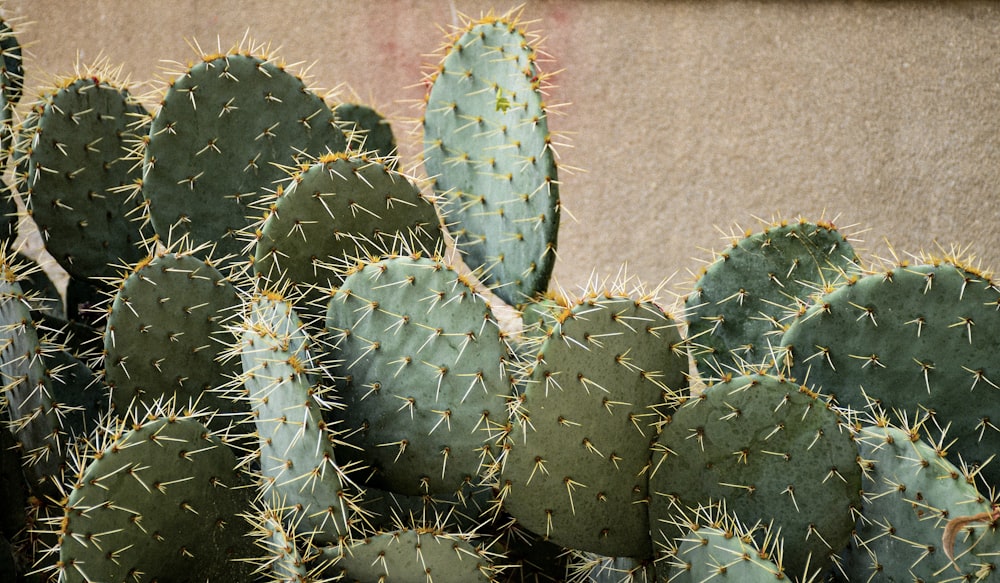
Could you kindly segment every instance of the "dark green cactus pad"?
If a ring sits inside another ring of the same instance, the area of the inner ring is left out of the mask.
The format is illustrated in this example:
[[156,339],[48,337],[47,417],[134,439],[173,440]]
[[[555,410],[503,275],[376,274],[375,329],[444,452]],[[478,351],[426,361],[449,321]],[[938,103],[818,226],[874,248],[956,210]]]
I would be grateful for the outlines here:
[[251,539],[245,535],[250,530],[241,514],[248,508],[250,492],[236,467],[238,462],[232,450],[195,418],[164,414],[152,419],[142,416],[134,418],[130,429],[114,428],[103,448],[94,452],[70,491],[60,532],[58,576],[65,583],[145,581],[201,583],[205,581],[251,581],[252,566],[244,560],[257,554]]
[[448,228],[464,260],[499,297],[511,305],[519,305],[546,290],[556,258],[555,251],[560,214],[556,164],[551,144],[539,70],[532,42],[511,15],[472,22],[454,39],[433,77],[424,119],[424,161],[427,174],[432,178]]
[[336,106],[333,110],[337,125],[349,138],[349,149],[356,152],[364,152],[381,159],[388,168],[396,168],[398,161],[398,154],[396,141],[390,123],[378,111],[371,107],[360,103],[345,102]]
[[[932,411],[939,426],[949,426],[948,438],[955,441],[950,451],[972,466],[980,465],[1000,450],[1000,439],[995,412],[1000,400],[1000,290],[981,272],[943,261],[924,265],[898,266],[862,278],[823,297],[790,326],[781,341],[783,361],[790,375],[833,396],[840,405],[864,411],[870,397],[886,409],[912,412],[920,410]],[[1000,464],[992,463],[982,470],[987,483],[1000,484]]]
[[415,252],[433,253],[444,246],[440,223],[434,206],[407,177],[391,170],[376,160],[337,154],[322,158],[295,175],[288,188],[281,193],[264,219],[254,255],[254,271],[278,287],[289,284],[330,287],[340,285],[347,270],[362,259],[404,247]]
[[990,501],[978,492],[972,478],[947,460],[941,444],[932,445],[921,438],[919,428],[902,429],[886,425],[864,425],[859,436],[860,453],[865,468],[864,503],[852,546],[842,569],[851,581],[892,581],[995,580],[1000,559],[1000,534],[993,519],[973,520],[959,530],[954,542],[954,564],[946,555],[943,540],[947,524],[953,519],[980,514],[989,515],[992,509]]
[[394,257],[361,266],[347,278],[328,303],[327,324],[334,347],[330,355],[340,363],[330,367],[330,374],[340,379],[335,387],[344,407],[329,412],[350,447],[343,448],[344,455],[370,467],[369,485],[403,494],[432,495],[453,493],[468,483],[476,484],[483,461],[491,459],[494,440],[499,440],[507,423],[507,401],[512,391],[506,367],[510,357],[505,338],[488,305],[459,273],[437,260],[415,257]]
[[22,49],[9,22],[0,19],[0,147],[5,157],[12,140],[12,119],[14,110],[20,100],[23,90]]
[[286,170],[306,155],[317,156],[346,149],[346,139],[334,123],[333,114],[323,99],[308,90],[302,79],[287,71],[279,62],[236,49],[231,54],[206,56],[171,82],[152,121],[144,154],[143,196],[148,200],[151,223],[162,241],[173,243],[187,236],[192,249],[204,244],[215,245],[214,256],[243,255],[244,243],[236,237],[252,223],[247,208],[288,174]]
[[18,228],[20,213],[15,200],[15,196],[5,179],[0,178],[0,244],[8,248],[13,248],[18,234]]
[[315,366],[310,349],[311,342],[290,303],[275,294],[263,294],[247,307],[239,348],[243,372],[240,378],[247,391],[260,448],[259,466],[262,496],[289,507],[287,519],[296,523],[299,534],[308,534],[316,542],[335,543],[348,534],[348,522],[353,512],[353,503],[345,491],[342,469],[338,466],[334,453],[331,434],[320,413],[323,389],[318,385],[320,371]]
[[374,535],[352,545],[323,551],[324,557],[333,563],[323,572],[326,576],[345,583],[428,583],[470,583],[495,581],[496,571],[488,554],[470,542],[469,537],[447,533],[428,528],[406,529]]
[[525,527],[563,546],[609,556],[650,557],[647,480],[650,460],[649,449],[663,411],[656,410],[682,391],[688,362],[676,324],[656,304],[610,293],[588,295],[570,308],[565,308],[526,372],[526,387],[516,401],[512,428],[499,479],[500,496],[506,510]]
[[[743,523],[771,525],[770,538],[783,537],[785,567],[791,576],[806,576],[805,570],[824,570],[849,541],[860,504],[861,470],[857,462],[857,448],[850,433],[826,401],[795,383],[762,374],[741,377],[712,386],[680,407],[663,427],[653,453],[654,473],[650,480],[652,524],[668,523],[674,514],[722,500]],[[659,545],[670,544],[662,540],[653,541]]]
[[858,272],[856,253],[845,237],[830,223],[797,222],[775,224],[762,231],[732,242],[731,246],[718,254],[714,262],[705,268],[694,285],[694,290],[685,298],[688,335],[699,372],[703,377],[716,378],[741,374],[749,366],[761,364],[771,357],[770,346],[779,344],[779,336],[789,319],[795,316],[801,306],[809,303],[809,296],[819,293],[844,280],[846,275]]
[[27,174],[22,192],[29,214],[38,227],[49,253],[73,277],[82,279],[114,277],[117,265],[136,262],[145,253],[139,247],[142,238],[136,218],[141,212],[142,201],[126,192],[140,177],[140,170],[126,157],[135,139],[130,127],[147,115],[144,107],[113,79],[106,79],[95,74],[65,80],[40,99],[41,108],[21,139],[32,143],[26,154]]
[[68,436],[69,441],[88,436],[98,427],[108,410],[108,396],[105,387],[84,361],[65,348],[58,348],[44,355],[46,373],[51,380],[52,399],[59,409],[62,423],[62,432]]
[[159,401],[174,399],[178,407],[193,406],[197,409],[220,413],[209,425],[220,430],[240,418],[248,409],[248,403],[229,399],[212,390],[226,384],[237,372],[239,363],[219,359],[224,349],[224,319],[235,314],[241,303],[233,286],[210,262],[185,253],[164,253],[140,262],[120,284],[108,314],[104,337],[104,379],[110,387],[113,411],[123,417],[129,410],[139,411]]
[[675,583],[699,583],[707,581],[730,581],[751,583],[780,581],[788,579],[782,568],[772,560],[774,548],[761,548],[754,538],[754,528],[741,524],[737,517],[727,514],[724,507],[709,506],[697,508],[694,512],[676,517],[672,524],[660,525],[664,531],[674,526],[681,530],[664,551],[659,563],[664,574],[660,581]]

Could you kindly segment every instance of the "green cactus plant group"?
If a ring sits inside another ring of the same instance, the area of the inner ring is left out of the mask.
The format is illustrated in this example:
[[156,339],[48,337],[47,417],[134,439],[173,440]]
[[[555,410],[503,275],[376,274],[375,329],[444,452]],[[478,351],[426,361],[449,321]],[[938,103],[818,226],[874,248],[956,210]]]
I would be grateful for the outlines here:
[[426,79],[422,161],[404,175],[389,122],[363,103],[330,103],[260,44],[200,56],[171,78],[149,113],[115,75],[78,74],[60,81],[17,115],[22,70],[14,29],[0,26],[0,131],[12,180],[3,203],[36,223],[68,279],[64,298],[0,233],[0,415],[0,576],[15,582],[319,581],[664,582],[701,581],[982,581],[1000,578],[996,454],[1000,432],[989,414],[1000,384],[1000,287],[987,272],[953,253],[873,268],[829,220],[778,221],[732,239],[671,307],[662,294],[626,277],[592,284],[574,297],[551,283],[562,203],[536,40],[515,12],[469,19],[446,42],[439,62]]

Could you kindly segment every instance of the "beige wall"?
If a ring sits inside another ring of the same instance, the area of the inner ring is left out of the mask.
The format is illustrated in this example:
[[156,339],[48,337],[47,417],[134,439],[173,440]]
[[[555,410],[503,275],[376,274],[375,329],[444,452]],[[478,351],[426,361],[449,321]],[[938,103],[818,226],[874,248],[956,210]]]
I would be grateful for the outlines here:
[[[562,163],[585,171],[563,175],[563,200],[578,221],[564,220],[556,276],[569,289],[584,283],[592,271],[613,275],[624,261],[635,275],[652,285],[679,271],[669,288],[680,291],[703,259],[724,243],[716,226],[727,232],[734,223],[754,227],[756,217],[824,217],[861,231],[869,255],[886,255],[886,238],[902,253],[965,244],[989,267],[1000,269],[1000,196],[1000,4],[994,2],[890,3],[558,1],[527,2],[523,16],[546,38],[545,47],[554,59],[548,70],[562,69],[549,103],[569,103],[550,124],[574,146],[560,148]],[[6,0],[4,16],[32,21],[19,36],[31,46],[25,64],[30,88],[71,70],[78,54],[85,63],[105,54],[138,84],[162,75],[161,61],[184,61],[193,56],[187,39],[196,39],[205,49],[237,42],[246,33],[280,47],[286,61],[310,63],[315,84],[326,89],[345,83],[397,120],[420,116],[411,104],[422,97],[421,71],[443,39],[439,28],[457,21],[450,1],[214,0]],[[489,3],[455,1],[457,11],[476,16],[491,8]]]

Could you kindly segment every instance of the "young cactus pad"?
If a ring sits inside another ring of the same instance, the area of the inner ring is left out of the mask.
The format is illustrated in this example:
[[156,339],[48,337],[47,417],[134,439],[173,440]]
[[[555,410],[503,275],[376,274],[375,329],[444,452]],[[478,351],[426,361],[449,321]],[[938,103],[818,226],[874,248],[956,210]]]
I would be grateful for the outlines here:
[[500,462],[499,489],[504,508],[526,528],[566,547],[618,557],[649,557],[652,551],[649,536],[647,480],[650,460],[649,448],[663,414],[655,409],[676,396],[684,386],[687,360],[676,324],[655,303],[610,294],[589,294],[564,312],[538,348],[526,376],[524,392],[514,399],[514,421],[504,458]]
[[516,20],[509,16],[473,22],[448,46],[446,55],[433,77],[433,85],[428,96],[424,124],[424,161],[427,173],[435,180],[434,190],[442,197],[441,206],[450,232],[467,265],[481,272],[480,277],[507,303],[517,306],[547,289],[554,262],[560,211],[556,168],[534,48]]
[[144,252],[138,247],[142,238],[136,218],[141,208],[141,200],[128,200],[127,188],[140,178],[140,171],[126,157],[130,143],[136,139],[129,128],[146,115],[146,109],[113,79],[106,80],[97,73],[61,81],[58,87],[41,98],[37,112],[18,141],[31,146],[25,152],[26,174],[22,192],[29,213],[43,237],[46,249],[71,276],[83,280],[115,276],[116,264],[130,264],[140,259]]
[[[949,450],[971,466],[983,464],[1000,450],[1000,433],[992,416],[1000,404],[1000,366],[996,357],[1000,350],[1000,290],[983,274],[946,261],[921,265],[899,266],[863,277],[853,284],[839,288],[821,299],[789,326],[781,341],[783,361],[790,375],[832,395],[840,405],[864,411],[870,398],[879,401],[884,409],[911,412],[921,410],[932,411],[939,426],[948,426]],[[983,475],[990,484],[1000,483],[1000,464],[992,463],[983,467]]]
[[507,400],[512,391],[506,367],[510,357],[505,338],[488,305],[458,273],[435,259],[415,257],[394,257],[361,266],[347,278],[328,303],[327,327],[336,343],[331,355],[341,363],[329,370],[340,379],[336,388],[344,407],[330,412],[345,434],[342,439],[357,448],[343,448],[343,453],[371,466],[370,485],[404,494],[422,495],[455,492],[467,482],[477,483],[482,462],[490,459],[492,443],[501,437],[507,422]]
[[742,373],[750,365],[760,364],[770,358],[770,344],[776,344],[787,319],[795,315],[800,305],[807,303],[808,296],[822,291],[857,270],[855,252],[845,237],[830,224],[798,221],[773,225],[760,232],[733,241],[729,248],[719,253],[715,261],[704,270],[686,300],[687,317],[692,351],[700,373],[709,378]]
[[433,205],[409,179],[372,159],[336,154],[323,157],[296,174],[286,190],[282,191],[264,219],[254,257],[254,270],[277,286],[290,283],[306,286],[340,286],[348,267],[353,266],[358,260],[404,246],[415,251],[433,252],[443,246],[440,223]]
[[983,566],[993,564],[991,580],[996,578],[997,556],[1000,552],[1000,537],[992,520],[970,521],[951,542],[955,560],[954,564],[946,554],[945,532],[950,521],[965,516],[990,515],[992,504],[978,492],[972,479],[946,459],[943,450],[921,439],[919,428],[903,429],[881,424],[863,426],[858,440],[865,471],[863,508],[848,560],[844,561],[845,572],[852,581],[940,580],[979,580],[976,572],[985,573]]
[[303,81],[272,59],[236,49],[229,54],[206,56],[171,82],[153,119],[144,153],[143,196],[148,200],[150,221],[161,240],[172,243],[189,236],[189,245],[216,244],[214,256],[242,255],[244,245],[236,236],[249,225],[248,206],[287,175],[283,167],[292,167],[303,154],[317,156],[346,148],[346,139],[333,122],[333,114],[323,99],[308,90]]
[[771,524],[771,537],[783,537],[785,566],[791,576],[804,576],[807,568],[821,570],[830,565],[832,556],[847,545],[860,507],[861,472],[852,436],[826,401],[794,383],[766,375],[750,375],[714,385],[676,410],[658,437],[653,456],[655,470],[650,480],[652,524],[667,523],[676,512],[725,499],[729,510],[745,524]]
[[243,371],[240,378],[247,390],[260,447],[260,474],[265,500],[275,499],[288,508],[288,519],[296,521],[299,534],[309,534],[315,541],[334,543],[346,535],[351,503],[344,493],[340,467],[336,463],[330,437],[320,411],[319,371],[313,365],[308,338],[290,303],[272,294],[265,294],[248,305],[239,349]]
[[233,451],[196,419],[168,414],[135,417],[131,430],[121,426],[110,428],[107,442],[101,450],[89,453],[90,459],[70,491],[59,533],[59,580],[68,583],[91,583],[134,580],[200,583],[206,581],[250,581],[251,565],[244,560],[258,553],[246,533],[249,529],[240,514],[248,507],[250,490],[245,487]]
[[121,282],[108,314],[104,337],[104,357],[105,379],[111,390],[111,399],[116,415],[125,416],[129,410],[138,410],[164,399],[174,399],[179,406],[221,413],[211,424],[213,428],[222,429],[248,408],[247,404],[226,398],[212,390],[226,383],[237,371],[238,363],[223,362],[218,358],[223,349],[224,319],[231,316],[239,302],[235,289],[209,262],[186,253],[164,253],[142,262]]

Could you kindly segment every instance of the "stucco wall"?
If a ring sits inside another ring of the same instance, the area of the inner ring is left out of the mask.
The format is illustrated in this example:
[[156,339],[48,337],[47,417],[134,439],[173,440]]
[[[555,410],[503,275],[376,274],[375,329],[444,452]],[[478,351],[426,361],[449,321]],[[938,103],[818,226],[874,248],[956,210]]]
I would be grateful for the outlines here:
[[[885,238],[901,253],[961,245],[982,258],[984,266],[1000,269],[1000,196],[1000,6],[996,2],[890,3],[559,1],[527,2],[523,18],[544,35],[550,70],[562,69],[548,103],[565,104],[550,124],[572,147],[559,148],[562,164],[582,171],[561,174],[563,201],[576,219],[564,218],[556,276],[569,289],[586,282],[592,271],[613,275],[625,261],[631,273],[652,285],[677,271],[670,288],[678,291],[736,222],[744,228],[757,226],[755,217],[826,218],[861,232],[867,257],[888,254]],[[19,35],[31,48],[25,62],[29,94],[52,76],[71,72],[78,55],[85,64],[103,56],[122,67],[136,86],[165,75],[164,61],[185,61],[195,55],[188,43],[196,40],[206,51],[238,42],[246,33],[277,48],[287,61],[307,63],[315,85],[329,89],[344,83],[395,119],[407,156],[418,153],[417,134],[406,136],[404,120],[419,117],[422,70],[444,38],[440,28],[459,22],[455,11],[476,16],[495,6],[485,2],[283,0],[6,0],[4,16],[33,22]]]

